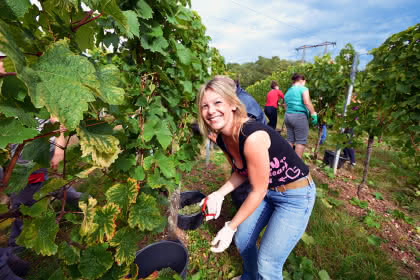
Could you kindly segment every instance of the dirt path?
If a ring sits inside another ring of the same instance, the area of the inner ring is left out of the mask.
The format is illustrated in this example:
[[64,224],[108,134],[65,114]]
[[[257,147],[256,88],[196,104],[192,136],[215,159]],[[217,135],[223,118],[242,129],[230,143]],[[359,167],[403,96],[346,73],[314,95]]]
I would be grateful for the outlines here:
[[[384,200],[376,199],[374,192],[366,186],[361,190],[360,199],[369,203],[369,209],[374,211],[377,216],[384,217],[381,220],[381,228],[374,233],[382,239],[387,241],[381,243],[381,248],[392,255],[397,262],[403,262],[406,274],[415,275],[416,279],[420,279],[420,258],[414,254],[415,250],[420,251],[420,237],[415,228],[404,221],[399,219],[397,220],[388,212],[395,209],[404,212],[384,196]],[[354,176],[348,166],[337,170],[336,178],[329,178],[317,165],[311,164],[311,173],[316,180],[320,183],[324,183],[328,184],[329,189],[337,191],[341,200],[346,201],[345,206],[346,211],[351,215],[357,217],[362,218],[368,213],[368,209],[361,209],[360,207],[352,205],[349,201],[353,198],[357,198],[357,189],[358,185],[354,182]]]

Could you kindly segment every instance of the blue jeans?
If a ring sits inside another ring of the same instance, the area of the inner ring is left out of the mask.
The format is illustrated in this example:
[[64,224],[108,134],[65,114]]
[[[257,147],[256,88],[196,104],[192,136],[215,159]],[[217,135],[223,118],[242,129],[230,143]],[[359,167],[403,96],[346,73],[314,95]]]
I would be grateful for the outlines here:
[[[243,263],[243,273],[240,280],[255,280],[259,279],[272,280],[281,280],[283,266],[287,258],[300,239],[304,232],[308,223],[314,204],[316,191],[315,184],[312,183],[305,187],[281,192],[268,190],[267,195],[258,207],[245,221],[240,224],[234,238],[236,245],[240,252]],[[256,243],[260,233],[267,225],[258,250]]]

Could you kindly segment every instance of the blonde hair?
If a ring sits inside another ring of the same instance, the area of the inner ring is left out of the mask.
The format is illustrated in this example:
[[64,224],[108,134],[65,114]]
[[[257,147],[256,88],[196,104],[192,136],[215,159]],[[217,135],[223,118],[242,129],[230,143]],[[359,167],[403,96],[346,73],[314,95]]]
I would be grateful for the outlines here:
[[236,94],[236,85],[234,81],[230,78],[226,76],[221,75],[217,75],[211,80],[201,86],[199,94],[197,97],[197,101],[198,111],[199,115],[198,120],[200,131],[205,139],[206,139],[211,132],[218,133],[218,132],[213,130],[205,121],[202,116],[201,103],[204,95],[206,91],[211,90],[216,93],[220,95],[228,104],[236,107],[236,110],[234,112],[233,124],[234,130],[233,134],[235,140],[238,141],[239,137],[239,133],[242,126],[243,120],[247,118],[247,113],[245,105],[240,101]]

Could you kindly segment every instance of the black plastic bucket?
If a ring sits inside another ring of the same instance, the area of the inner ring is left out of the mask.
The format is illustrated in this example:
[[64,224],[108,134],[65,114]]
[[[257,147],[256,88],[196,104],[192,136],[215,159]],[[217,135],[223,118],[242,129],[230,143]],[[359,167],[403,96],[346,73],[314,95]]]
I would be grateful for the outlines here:
[[155,271],[158,271],[165,268],[170,268],[176,272],[184,279],[186,278],[187,269],[188,261],[188,254],[187,250],[180,242],[172,241],[160,241],[149,245],[142,249],[137,252],[136,257],[134,263],[138,265],[139,271],[138,279],[147,277]]
[[[332,168],[333,168],[334,160],[335,160],[336,152],[331,151],[329,150],[325,150],[324,155],[323,162],[327,165],[328,165]],[[345,157],[340,155],[340,156],[338,164],[337,169],[341,168],[348,159]]]
[[[203,220],[203,215],[200,210],[200,212],[194,214],[188,215],[184,215],[178,214],[177,221],[177,226],[182,229],[185,230],[193,230],[199,227],[201,224]],[[205,195],[198,191],[188,191],[186,192],[182,192],[180,195],[180,206],[179,204],[180,209],[188,205],[199,203],[204,197],[205,199]]]

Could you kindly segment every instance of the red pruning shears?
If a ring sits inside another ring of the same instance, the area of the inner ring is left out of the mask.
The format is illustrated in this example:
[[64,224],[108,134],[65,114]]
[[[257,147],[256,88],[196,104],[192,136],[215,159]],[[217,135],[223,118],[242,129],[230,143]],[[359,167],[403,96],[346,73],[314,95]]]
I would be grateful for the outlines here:
[[214,213],[207,213],[206,207],[208,199],[208,198],[207,196],[204,200],[201,210],[201,211],[204,215],[205,217],[210,216],[216,216],[216,214]]

